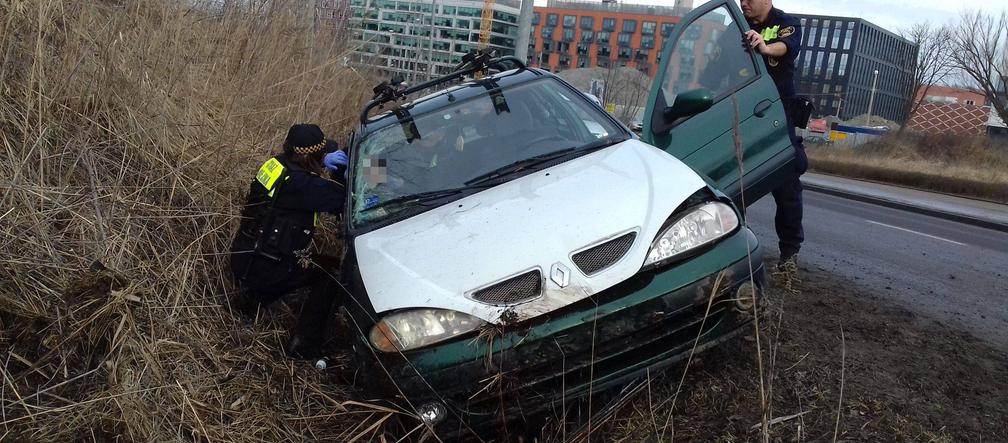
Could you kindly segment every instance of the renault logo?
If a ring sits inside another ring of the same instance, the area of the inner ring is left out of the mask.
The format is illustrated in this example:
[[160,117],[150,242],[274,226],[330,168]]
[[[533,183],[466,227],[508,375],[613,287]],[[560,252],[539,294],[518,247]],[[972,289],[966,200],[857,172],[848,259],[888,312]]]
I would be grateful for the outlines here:
[[561,288],[564,288],[568,286],[570,282],[570,276],[571,272],[566,266],[558,262],[553,265],[551,271],[550,275],[550,279]]

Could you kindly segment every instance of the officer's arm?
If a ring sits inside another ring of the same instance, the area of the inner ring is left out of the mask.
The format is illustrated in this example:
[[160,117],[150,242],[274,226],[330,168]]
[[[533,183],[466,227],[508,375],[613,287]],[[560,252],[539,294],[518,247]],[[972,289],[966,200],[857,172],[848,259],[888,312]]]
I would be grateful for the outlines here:
[[341,213],[345,200],[345,189],[343,184],[314,175],[305,173],[296,173],[290,175],[288,180],[283,184],[276,205],[280,208],[318,212]]
[[766,48],[763,52],[763,54],[768,56],[775,57],[782,57],[788,53],[788,49],[787,45],[783,42],[777,41],[779,42],[770,43],[766,44]]

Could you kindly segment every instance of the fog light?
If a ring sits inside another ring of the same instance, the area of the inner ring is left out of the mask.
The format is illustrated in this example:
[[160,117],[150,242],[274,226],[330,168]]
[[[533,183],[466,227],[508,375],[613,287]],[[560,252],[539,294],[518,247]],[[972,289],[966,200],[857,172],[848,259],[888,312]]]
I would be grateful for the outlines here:
[[760,290],[750,281],[746,281],[740,285],[736,292],[736,306],[740,311],[747,312],[751,312],[756,304],[756,300],[760,297]]
[[431,426],[435,425],[443,421],[447,414],[446,407],[441,403],[437,402],[425,403],[419,407],[417,412],[424,423]]

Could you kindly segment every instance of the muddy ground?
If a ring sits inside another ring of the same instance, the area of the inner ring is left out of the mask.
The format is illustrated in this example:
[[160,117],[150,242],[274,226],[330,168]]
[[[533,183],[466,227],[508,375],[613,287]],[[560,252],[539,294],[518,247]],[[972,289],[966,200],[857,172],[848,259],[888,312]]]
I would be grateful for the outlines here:
[[[760,343],[764,350],[765,386],[770,392],[771,418],[798,416],[770,427],[770,441],[833,441],[879,441],[949,442],[972,441],[1008,441],[1008,356],[965,333],[940,324],[888,303],[878,290],[859,286],[821,270],[801,268],[801,279],[792,294],[777,287],[772,291],[776,301],[764,318]],[[651,387],[621,409],[615,419],[593,436],[592,440],[611,441],[701,441],[734,442],[763,440],[760,431],[753,426],[761,422],[759,372],[753,332],[700,355],[690,367],[673,410],[668,407],[684,368],[675,368],[652,380]]]

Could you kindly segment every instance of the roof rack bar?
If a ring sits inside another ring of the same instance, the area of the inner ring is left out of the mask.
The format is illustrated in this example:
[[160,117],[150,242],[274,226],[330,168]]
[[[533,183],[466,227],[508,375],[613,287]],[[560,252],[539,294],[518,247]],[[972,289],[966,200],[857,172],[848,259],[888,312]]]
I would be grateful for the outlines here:
[[501,67],[509,63],[515,65],[517,69],[529,69],[522,61],[512,55],[488,60],[484,57],[481,61],[478,53],[471,53],[471,58],[456,68],[454,72],[402,90],[395,89],[395,85],[384,83],[375,88],[375,97],[363,107],[360,117],[361,123],[366,124],[369,120],[368,115],[372,109],[380,107],[389,102],[403,99],[407,95],[446,83],[462,79],[467,75],[482,71],[494,66]]

